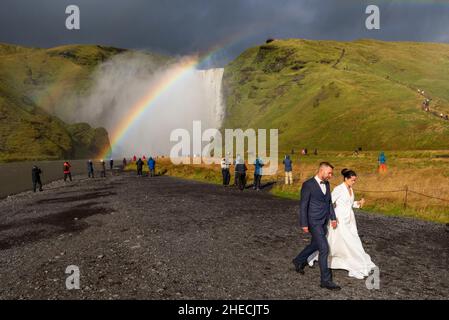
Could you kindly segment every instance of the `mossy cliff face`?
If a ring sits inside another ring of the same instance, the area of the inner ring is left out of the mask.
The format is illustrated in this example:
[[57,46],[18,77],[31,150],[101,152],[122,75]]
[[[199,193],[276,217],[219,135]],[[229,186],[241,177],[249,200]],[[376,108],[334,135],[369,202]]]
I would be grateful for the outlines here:
[[86,124],[67,124],[56,115],[77,111],[72,109],[61,110],[61,105],[70,106],[65,100],[75,91],[79,93],[88,88],[91,82],[91,75],[96,66],[114,55],[124,51],[119,49],[97,46],[67,46],[50,49],[38,49],[0,44],[0,160],[7,161],[17,161],[35,159],[53,159],[95,157],[100,151],[109,145],[108,134],[104,128],[93,128]]

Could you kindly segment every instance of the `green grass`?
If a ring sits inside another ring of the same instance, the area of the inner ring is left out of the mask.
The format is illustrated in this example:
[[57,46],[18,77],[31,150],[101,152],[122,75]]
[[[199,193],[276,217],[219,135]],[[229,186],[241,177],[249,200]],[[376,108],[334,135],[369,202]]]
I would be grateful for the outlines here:
[[90,85],[90,75],[100,62],[122,51],[118,49],[95,46],[67,46],[50,49],[29,48],[0,44],[0,161],[45,160],[67,158],[80,158],[97,155],[101,149],[110,144],[107,132],[101,128],[95,129],[86,124],[74,124],[70,125],[57,118],[65,113],[75,111],[70,109],[62,110],[61,105],[71,105],[67,99],[74,92],[85,90]]
[[[92,128],[87,124],[68,124],[60,119],[73,119],[73,114],[77,112],[78,97],[87,93],[93,85],[95,71],[99,64],[119,54],[135,54],[127,50],[96,45],[67,45],[49,49],[29,48],[0,43],[0,161],[12,161],[36,159],[87,158],[94,157],[110,143],[106,130],[102,128]],[[158,55],[144,52],[144,55],[149,57],[156,65],[166,62],[168,58]]]
[[[227,112],[223,128],[279,128],[280,149],[288,147],[333,150],[352,150],[360,146],[365,150],[425,150],[449,148],[449,122],[421,111],[420,106],[423,99],[417,92],[418,88],[426,91],[433,99],[431,108],[437,104],[440,112],[449,113],[449,93],[447,89],[449,61],[447,44],[400,42],[385,42],[370,40],[362,40],[351,42],[292,40],[280,40],[247,50],[225,68],[224,82]],[[345,53],[339,64],[335,65],[344,49]]]
[[[272,176],[264,176],[261,182],[276,182],[270,190],[271,194],[281,198],[299,200],[301,183],[315,174],[317,165],[321,161],[329,161],[335,166],[334,177],[331,181],[332,188],[343,181],[339,173],[342,168],[352,168],[358,173],[358,181],[354,189],[358,199],[362,197],[366,198],[366,205],[364,211],[392,216],[408,217],[440,223],[449,223],[449,202],[424,197],[408,193],[407,208],[404,208],[404,200],[405,192],[389,192],[396,190],[404,190],[406,184],[412,190],[432,196],[449,200],[449,156],[449,151],[421,151],[401,151],[387,152],[388,173],[383,175],[377,173],[377,152],[362,152],[357,158],[347,151],[322,151],[317,155],[301,156],[296,154],[292,156],[294,172],[294,184],[289,186],[283,184],[283,171],[282,164],[279,165],[278,175]],[[173,165],[168,158],[157,160],[157,172],[171,176],[205,182],[220,185],[222,181],[221,172],[218,165]],[[248,184],[252,183],[253,166],[248,164]],[[131,164],[126,169],[135,171],[135,165]],[[232,178],[233,182],[233,168],[231,168]],[[145,165],[144,171],[148,171]]]

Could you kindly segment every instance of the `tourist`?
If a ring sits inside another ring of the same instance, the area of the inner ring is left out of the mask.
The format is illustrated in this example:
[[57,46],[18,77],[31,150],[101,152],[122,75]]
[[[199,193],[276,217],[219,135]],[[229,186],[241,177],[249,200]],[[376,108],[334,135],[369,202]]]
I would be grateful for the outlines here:
[[141,158],[139,158],[136,163],[137,169],[137,174],[138,176],[142,176],[143,172],[143,165],[144,163]]
[[255,168],[254,175],[254,184],[253,189],[259,191],[260,191],[262,172],[262,168],[264,165],[263,161],[258,157],[257,157],[254,163]]
[[237,185],[240,190],[243,191],[246,185],[246,174],[247,168],[243,160],[239,157],[238,157],[236,161],[235,172],[237,181]]
[[150,155],[150,157],[147,163],[148,165],[149,171],[149,175],[150,177],[154,177],[155,175],[155,168],[156,162]]
[[94,168],[92,160],[88,160],[87,166],[88,176],[90,178],[94,178]]
[[379,154],[378,161],[379,169],[379,173],[383,173],[387,172],[386,159],[386,157],[383,151]]
[[104,160],[102,158],[101,163],[101,177],[104,177],[105,179],[106,175],[106,165]]
[[64,179],[65,183],[68,177],[71,182],[72,180],[71,172],[70,170],[71,166],[69,162],[67,161],[65,161],[63,167]]
[[292,162],[289,155],[285,155],[285,157],[283,161],[285,174],[285,185],[292,184],[293,184],[292,171]]
[[33,165],[32,170],[32,178],[33,188],[33,192],[36,192],[37,185],[39,185],[39,191],[43,191],[42,186],[41,178],[40,176],[42,173],[41,169],[39,168],[35,165]]
[[221,160],[221,166],[223,182],[223,186],[228,186],[230,181],[230,163],[229,161],[226,157]]

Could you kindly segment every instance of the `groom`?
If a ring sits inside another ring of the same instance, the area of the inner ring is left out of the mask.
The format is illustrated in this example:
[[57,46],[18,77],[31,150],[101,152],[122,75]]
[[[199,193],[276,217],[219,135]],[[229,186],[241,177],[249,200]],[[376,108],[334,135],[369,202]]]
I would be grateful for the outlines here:
[[305,233],[311,233],[312,237],[311,243],[292,261],[298,273],[304,274],[304,269],[307,264],[307,258],[318,249],[319,253],[319,263],[321,275],[321,287],[331,290],[340,290],[341,288],[332,282],[332,275],[328,265],[328,261],[329,247],[326,236],[327,232],[327,224],[331,219],[331,225],[334,229],[338,226],[331,198],[330,186],[328,180],[332,177],[333,171],[333,166],[327,162],[321,162],[319,168],[319,170],[316,176],[304,182],[301,189],[300,210],[300,226]]

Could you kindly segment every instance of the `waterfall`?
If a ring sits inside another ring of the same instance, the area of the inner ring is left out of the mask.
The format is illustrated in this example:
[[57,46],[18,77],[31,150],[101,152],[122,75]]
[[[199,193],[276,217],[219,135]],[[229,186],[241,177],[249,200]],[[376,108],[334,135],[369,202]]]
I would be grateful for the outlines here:
[[[223,67],[215,69],[199,70],[192,69],[166,87],[161,92],[148,106],[138,119],[129,126],[122,138],[113,148],[113,157],[131,156],[168,155],[173,144],[170,140],[170,135],[173,130],[181,128],[191,132],[193,120],[201,120],[202,130],[221,127],[225,112],[222,94]],[[171,68],[175,68],[176,64],[162,68],[152,66],[148,67],[146,60],[138,57],[117,57],[103,64],[98,70],[94,77],[95,81],[88,94],[80,99],[78,110],[75,114],[76,119],[70,120],[86,122],[96,127],[101,126],[106,128],[111,135],[132,112],[136,105],[154,88],[160,87],[165,75],[170,73]]]
[[205,91],[207,95],[207,99],[209,103],[211,116],[215,125],[213,127],[220,128],[224,118],[225,112],[222,93],[222,80],[224,72],[224,68],[213,68],[215,69],[199,70],[197,71],[199,76],[205,87]]

